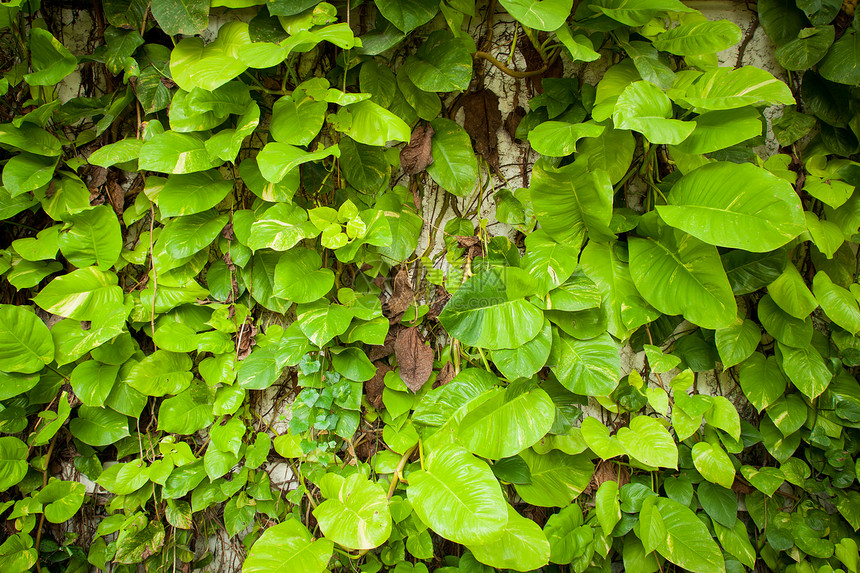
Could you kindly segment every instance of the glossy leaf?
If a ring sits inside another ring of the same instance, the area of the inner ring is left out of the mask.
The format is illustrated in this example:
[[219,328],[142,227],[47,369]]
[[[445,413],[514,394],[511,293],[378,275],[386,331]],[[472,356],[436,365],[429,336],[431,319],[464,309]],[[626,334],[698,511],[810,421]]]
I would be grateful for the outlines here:
[[242,573],[271,573],[282,570],[286,573],[322,573],[326,568],[333,551],[333,542],[326,538],[314,540],[306,527],[298,519],[291,518],[283,522],[267,529],[251,548],[242,566]]

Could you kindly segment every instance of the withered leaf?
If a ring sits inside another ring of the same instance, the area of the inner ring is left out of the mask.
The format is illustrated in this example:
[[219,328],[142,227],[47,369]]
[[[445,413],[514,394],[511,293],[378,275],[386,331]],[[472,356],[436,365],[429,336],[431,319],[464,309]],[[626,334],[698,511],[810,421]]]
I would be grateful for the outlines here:
[[518,106],[509,113],[505,120],[505,128],[511,139],[515,141],[519,141],[516,136],[517,129],[520,123],[527,113],[522,106]]
[[464,128],[473,140],[476,151],[493,164],[498,164],[498,131],[502,125],[502,120],[498,96],[491,90],[485,88],[474,92],[466,94],[461,101],[465,114]]
[[390,367],[382,362],[375,362],[376,371],[373,377],[364,383],[366,400],[376,409],[381,408],[383,404],[384,378],[386,373],[394,370]]
[[434,383],[434,387],[437,387],[446,385],[454,379],[455,373],[454,367],[451,362],[447,362],[440,370],[438,374]]
[[433,162],[431,147],[431,142],[434,131],[432,127],[428,124],[418,124],[412,134],[409,144],[402,149],[400,154],[401,166],[404,173],[408,175],[414,175],[423,171]]
[[374,345],[369,347],[368,352],[368,356],[369,360],[374,361],[387,357],[394,353],[394,346],[397,333],[401,327],[398,325],[391,325],[384,341],[383,345]]
[[432,372],[433,350],[429,346],[425,345],[416,327],[411,327],[400,331],[395,342],[395,354],[398,364],[401,378],[410,390],[417,393],[429,379]]
[[393,290],[392,294],[388,300],[385,315],[390,318],[395,318],[403,314],[413,301],[414,292],[411,286],[408,272],[404,269],[399,270],[394,279]]

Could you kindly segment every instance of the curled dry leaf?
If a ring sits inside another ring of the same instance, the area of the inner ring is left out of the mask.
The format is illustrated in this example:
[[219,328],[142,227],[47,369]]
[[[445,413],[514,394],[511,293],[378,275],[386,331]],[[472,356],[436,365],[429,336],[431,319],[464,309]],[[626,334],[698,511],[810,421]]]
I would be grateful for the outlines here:
[[498,166],[498,131],[502,126],[502,120],[498,96],[492,91],[486,88],[465,95],[461,100],[465,115],[464,128],[473,140],[476,151],[493,164]]
[[364,384],[366,399],[376,409],[380,409],[383,405],[384,378],[387,373],[394,369],[382,362],[375,362],[376,371],[373,377]]
[[400,376],[410,390],[417,393],[429,379],[432,372],[433,356],[433,350],[425,344],[416,327],[411,327],[400,331],[395,342],[395,352],[400,372]]
[[453,365],[451,362],[447,362],[440,370],[438,374],[434,383],[434,388],[445,385],[452,381],[455,375],[455,370]]
[[394,279],[393,290],[392,294],[389,298],[385,314],[390,318],[399,318],[412,303],[414,295],[408,272],[404,269],[399,270]]
[[408,175],[414,175],[423,171],[433,162],[431,147],[431,143],[434,132],[433,128],[428,124],[419,124],[412,133],[409,144],[403,148],[400,154],[401,166],[404,173]]

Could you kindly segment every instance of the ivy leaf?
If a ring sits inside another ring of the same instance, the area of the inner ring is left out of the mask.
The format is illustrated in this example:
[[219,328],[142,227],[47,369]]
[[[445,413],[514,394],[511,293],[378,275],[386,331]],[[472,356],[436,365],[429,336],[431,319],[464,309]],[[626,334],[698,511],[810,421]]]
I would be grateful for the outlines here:
[[431,146],[432,162],[427,167],[427,172],[443,189],[458,196],[465,197],[472,193],[478,177],[477,159],[473,151],[470,138],[464,129],[453,121],[443,118],[438,118],[431,121],[432,133]]
[[347,307],[335,304],[330,304],[325,299],[297,306],[297,314],[301,330],[314,345],[321,348],[334,337],[343,334],[347,329],[354,315],[353,311]]
[[841,84],[856,85],[860,80],[860,36],[855,29],[849,28],[842,37],[833,44],[819,64],[818,68],[820,73],[824,78]]
[[552,344],[552,327],[549,321],[545,319],[540,333],[534,338],[515,349],[506,349],[496,350],[492,352],[493,362],[501,374],[511,380],[519,378],[531,378],[545,365],[549,357]]
[[205,0],[153,0],[150,8],[153,16],[163,31],[170,36],[181,34],[194,35],[202,32],[209,22],[209,2]]
[[489,543],[499,537],[508,521],[507,507],[498,481],[485,463],[458,446],[443,446],[433,450],[427,457],[423,470],[412,471],[407,489],[408,498],[419,518],[439,535],[456,543],[475,544]]
[[835,31],[833,26],[818,26],[801,30],[797,38],[779,47],[775,52],[775,56],[782,67],[791,71],[800,71],[808,69],[820,61],[828,51],[835,38]]
[[50,183],[58,162],[58,157],[46,157],[25,152],[17,155],[13,155],[7,162],[3,169],[2,178],[3,185],[9,193],[12,199],[22,194],[36,190]]
[[319,505],[313,512],[324,535],[329,539],[349,549],[371,549],[384,543],[391,534],[392,522],[385,491],[380,484],[371,481],[359,474],[353,474],[346,478],[330,473],[321,480],[320,487],[327,500]]
[[329,268],[322,268],[322,257],[314,250],[303,248],[293,248],[286,252],[280,259],[275,270],[275,291],[279,297],[301,304],[312,302],[322,297],[331,290],[334,284],[334,274]]
[[679,94],[674,89],[670,93],[675,101],[685,103],[698,110],[722,110],[733,109],[751,105],[768,104],[772,105],[777,104],[792,105],[796,103],[789,87],[765,70],[752,66],[744,66],[737,69],[721,67],[703,74]]
[[815,348],[806,347],[802,348],[791,348],[778,342],[777,346],[781,354],[782,369],[794,385],[805,395],[811,399],[816,398],[827,388],[831,381],[832,375],[825,364],[824,360]]
[[50,332],[42,321],[32,311],[24,306],[0,305],[0,368],[5,372],[19,372],[27,374],[38,372],[54,359],[54,345]]
[[222,201],[233,188],[233,181],[223,179],[217,170],[201,171],[203,172],[175,175],[168,177],[156,200],[163,217],[171,217],[201,213],[210,209]]
[[692,450],[693,461],[696,468],[705,479],[729,489],[734,481],[735,471],[730,459],[724,450],[718,445],[703,441],[695,444]]
[[121,253],[123,240],[119,223],[115,213],[112,208],[106,205],[102,205],[68,215],[64,219],[66,225],[59,235],[58,242],[59,247],[65,257],[74,265],[81,268],[97,263],[99,270],[107,270],[117,262]]
[[303,239],[316,236],[318,232],[309,220],[305,210],[295,205],[284,203],[279,203],[266,210],[251,226],[251,237],[247,246],[253,250],[268,248],[278,251],[286,251],[292,248]]
[[178,394],[187,388],[191,384],[193,377],[191,372],[192,362],[188,354],[171,352],[163,350],[156,350],[133,367],[124,381],[132,387],[147,396],[163,396],[167,394]]
[[737,109],[707,112],[695,118],[696,127],[692,134],[676,147],[685,153],[698,154],[710,153],[724,149],[761,135],[763,127],[760,114],[754,107],[743,107]]
[[129,435],[128,424],[128,418],[124,415],[104,407],[92,407],[83,405],[78,408],[78,417],[69,422],[72,435],[86,444],[99,447],[112,444]]
[[813,289],[816,299],[820,304],[825,313],[833,322],[855,335],[860,331],[860,310],[857,298],[849,291],[833,283],[825,271],[818,271],[813,280]]
[[300,86],[289,96],[284,96],[274,103],[270,128],[270,133],[275,141],[293,145],[308,145],[318,134],[324,122],[325,114],[328,104],[324,101],[317,101],[306,95],[302,98],[303,91]]
[[577,124],[559,121],[548,121],[542,123],[529,132],[528,139],[534,150],[543,155],[554,157],[562,157],[572,154],[576,149],[576,144],[579,139],[589,137],[599,137],[606,127],[600,125],[585,123]]
[[631,3],[624,0],[597,0],[590,5],[611,18],[626,25],[637,27],[645,24],[660,12],[666,11],[675,12],[694,12],[694,9],[686,7],[680,0],[650,0],[645,3]]
[[715,340],[724,370],[742,362],[752,355],[761,340],[761,331],[757,324],[750,320],[739,319],[734,323],[726,328],[718,329],[715,334]]
[[76,366],[72,372],[70,382],[77,397],[87,406],[99,407],[103,406],[117,379],[120,366],[104,364],[95,360],[88,360]]
[[166,131],[154,136],[142,145],[138,162],[139,170],[148,170],[176,174],[186,174],[209,170],[215,165],[209,155],[204,142],[199,135]]
[[163,228],[159,241],[163,242],[165,251],[175,259],[190,257],[211,244],[219,235],[229,219],[229,214],[220,214],[215,210],[209,210],[200,213],[179,217],[171,221]]
[[675,501],[660,497],[655,505],[668,535],[657,545],[657,551],[673,563],[686,569],[700,573],[725,573],[725,563],[722,553],[705,526],[689,508]]
[[290,518],[285,521],[267,529],[251,548],[242,568],[242,573],[270,573],[274,571],[283,571],[287,573],[321,573],[326,569],[333,552],[333,541],[323,538],[314,540],[306,527],[295,518]]

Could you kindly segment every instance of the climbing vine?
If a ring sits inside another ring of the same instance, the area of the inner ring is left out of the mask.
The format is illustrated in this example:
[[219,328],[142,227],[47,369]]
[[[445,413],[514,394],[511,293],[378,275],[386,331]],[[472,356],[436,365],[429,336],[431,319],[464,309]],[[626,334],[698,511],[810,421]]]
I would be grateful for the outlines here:
[[[0,571],[113,571],[367,572],[601,571],[722,573],[755,569],[794,573],[858,572],[860,409],[859,163],[860,141],[860,25],[851,0],[758,0],[748,31],[727,20],[711,20],[679,0],[151,0],[98,0],[93,3],[4,0],[0,6],[0,301]],[[772,71],[740,63],[759,27],[774,45]]]

